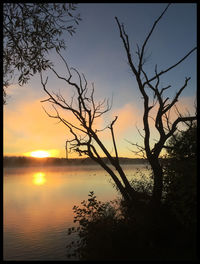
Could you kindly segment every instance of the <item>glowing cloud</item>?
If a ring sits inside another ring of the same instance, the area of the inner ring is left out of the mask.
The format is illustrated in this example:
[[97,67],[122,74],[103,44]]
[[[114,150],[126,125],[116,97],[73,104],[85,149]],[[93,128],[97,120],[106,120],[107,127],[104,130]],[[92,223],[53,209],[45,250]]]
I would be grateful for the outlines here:
[[118,119],[116,123],[115,128],[117,132],[117,134],[122,134],[122,135],[126,132],[131,129],[131,131],[140,120],[141,112],[140,114],[140,109],[138,109],[135,107],[130,103],[127,104],[123,107],[111,113],[114,119],[114,116],[118,116]]

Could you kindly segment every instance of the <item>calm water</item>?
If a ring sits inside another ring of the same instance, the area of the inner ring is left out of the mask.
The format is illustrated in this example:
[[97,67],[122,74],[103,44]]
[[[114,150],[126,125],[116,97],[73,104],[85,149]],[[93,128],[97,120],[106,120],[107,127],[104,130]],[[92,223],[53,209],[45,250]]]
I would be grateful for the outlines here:
[[[27,168],[8,168],[4,169],[4,185],[3,189],[4,193],[4,260],[67,260],[67,253],[66,246],[71,238],[67,233],[67,228],[73,226],[73,213],[72,206],[79,205],[82,200],[87,199],[88,192],[94,191],[97,198],[102,201],[108,201],[117,198],[118,194],[112,185],[109,175],[99,167],[92,165],[91,166],[75,167]],[[126,165],[124,167],[129,179],[134,175],[139,176],[136,172],[140,168],[144,173],[148,173],[144,165]]]

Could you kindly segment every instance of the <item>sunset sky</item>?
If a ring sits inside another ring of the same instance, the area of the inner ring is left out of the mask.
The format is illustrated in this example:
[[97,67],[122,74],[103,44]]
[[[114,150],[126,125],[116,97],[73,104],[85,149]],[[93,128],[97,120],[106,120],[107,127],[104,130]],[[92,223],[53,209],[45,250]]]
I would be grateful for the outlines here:
[[[110,112],[97,123],[99,130],[112,121],[114,116],[119,116],[114,128],[120,157],[135,157],[131,150],[131,146],[126,140],[142,144],[142,139],[138,133],[136,126],[142,130],[143,102],[134,77],[129,69],[125,52],[114,16],[118,17],[119,21],[124,23],[129,38],[133,57],[135,58],[137,45],[141,45],[149,32],[154,22],[165,8],[167,4],[150,4],[146,3],[140,4],[104,4],[79,4],[77,10],[81,15],[82,19],[74,36],[66,35],[67,50],[62,52],[69,65],[85,75],[89,86],[94,82],[95,88],[95,97],[98,101],[104,98],[113,98],[113,106]],[[21,87],[15,84],[7,89],[9,97],[7,103],[4,107],[3,119],[4,131],[3,141],[4,155],[17,156],[29,155],[30,152],[41,150],[49,152],[52,157],[65,157],[65,141],[69,139],[69,133],[66,127],[55,119],[49,118],[43,110],[42,105],[48,109],[47,104],[39,102],[47,98],[40,82],[39,75],[35,75],[28,84]],[[150,77],[154,72],[155,63],[158,65],[158,71],[164,70],[179,60],[198,44],[196,39],[197,33],[197,5],[185,3],[171,5],[155,30],[147,46],[147,55],[148,59],[144,68]],[[196,96],[196,51],[181,64],[161,79],[161,85],[165,86],[172,84],[171,90],[165,94],[172,98],[184,83],[186,77],[192,77],[182,95],[178,108],[185,113],[189,112],[194,113],[194,104]],[[63,87],[64,83],[49,72],[45,72],[44,76],[49,76],[49,81],[47,87],[49,91],[64,91]],[[55,68],[59,74],[63,75],[66,71],[62,62],[53,52],[49,54],[55,65]],[[102,139],[106,146],[112,151],[110,131],[102,133]],[[66,98],[70,100],[71,92],[65,89]],[[153,132],[152,141],[158,135]],[[77,155],[69,154],[73,159]]]

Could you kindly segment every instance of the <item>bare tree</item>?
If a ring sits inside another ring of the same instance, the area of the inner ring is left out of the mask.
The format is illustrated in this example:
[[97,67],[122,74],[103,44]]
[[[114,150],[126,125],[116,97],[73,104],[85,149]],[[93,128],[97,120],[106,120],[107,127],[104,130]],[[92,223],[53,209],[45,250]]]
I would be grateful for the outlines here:
[[[64,63],[66,68],[66,76],[61,76],[50,66],[51,71],[61,80],[65,82],[67,88],[71,87],[74,91],[74,94],[68,103],[61,93],[50,93],[47,89],[48,76],[44,82],[42,74],[40,72],[42,86],[48,98],[40,102],[50,102],[56,114],[51,114],[44,109],[48,116],[52,118],[56,118],[66,126],[71,135],[72,139],[67,141],[70,143],[70,149],[76,152],[80,155],[86,155],[99,164],[106,171],[107,171],[112,178],[118,189],[121,193],[124,199],[128,202],[137,201],[139,196],[141,196],[130,184],[120,164],[118,154],[114,133],[114,126],[117,119],[117,115],[110,124],[101,130],[96,128],[95,121],[111,109],[111,103],[105,99],[95,103],[94,94],[94,84],[89,90],[87,81],[84,75],[79,73],[75,68],[69,68],[68,64],[61,54],[57,51]],[[110,135],[113,145],[114,155],[111,155],[108,149],[100,139],[99,134],[106,129],[110,130]],[[62,109],[72,114],[76,121],[70,121],[61,116],[58,109]],[[105,160],[100,155],[100,150],[107,159],[109,163],[107,164]],[[75,73],[76,82],[72,81],[73,76],[71,72]]]
[[[144,105],[143,119],[144,133],[143,138],[144,142],[144,146],[140,146],[135,144],[138,148],[138,153],[142,152],[147,158],[152,168],[154,179],[154,183],[152,197],[152,205],[160,206],[161,202],[163,186],[163,170],[162,165],[159,160],[160,153],[165,146],[166,141],[177,131],[177,126],[182,122],[184,122],[196,120],[196,116],[183,116],[178,110],[178,116],[173,122],[170,118],[170,111],[175,108],[177,110],[176,104],[178,101],[181,94],[186,87],[191,77],[186,77],[183,85],[179,89],[175,96],[171,100],[167,97],[164,98],[164,92],[171,87],[170,85],[166,87],[160,87],[160,78],[166,73],[173,69],[180,64],[190,55],[196,50],[196,47],[189,51],[183,58],[164,70],[158,72],[157,65],[155,67],[155,74],[150,77],[147,74],[144,69],[145,57],[145,49],[150,38],[156,26],[167,10],[170,4],[168,4],[162,13],[154,23],[149,33],[140,48],[137,44],[137,50],[138,66],[131,55],[129,39],[128,35],[125,30],[124,25],[120,23],[117,17],[115,17],[126,54],[130,68],[136,79],[140,93],[142,94]],[[153,119],[155,127],[159,134],[159,138],[157,139],[155,144],[151,147],[151,143],[150,139],[151,129],[149,121],[151,117],[150,112],[155,106],[159,106]],[[153,92],[153,98],[149,95],[149,91]]]

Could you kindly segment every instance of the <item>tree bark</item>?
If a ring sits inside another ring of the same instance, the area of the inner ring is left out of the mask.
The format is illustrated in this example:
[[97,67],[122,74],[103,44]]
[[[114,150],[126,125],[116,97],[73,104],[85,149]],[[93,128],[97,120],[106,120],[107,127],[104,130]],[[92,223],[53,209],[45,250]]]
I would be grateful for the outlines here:
[[160,163],[158,158],[153,157],[153,158],[150,159],[149,162],[153,171],[153,175],[154,181],[153,190],[152,194],[151,203],[153,207],[158,208],[161,206],[161,202],[163,189],[163,171],[162,166]]

